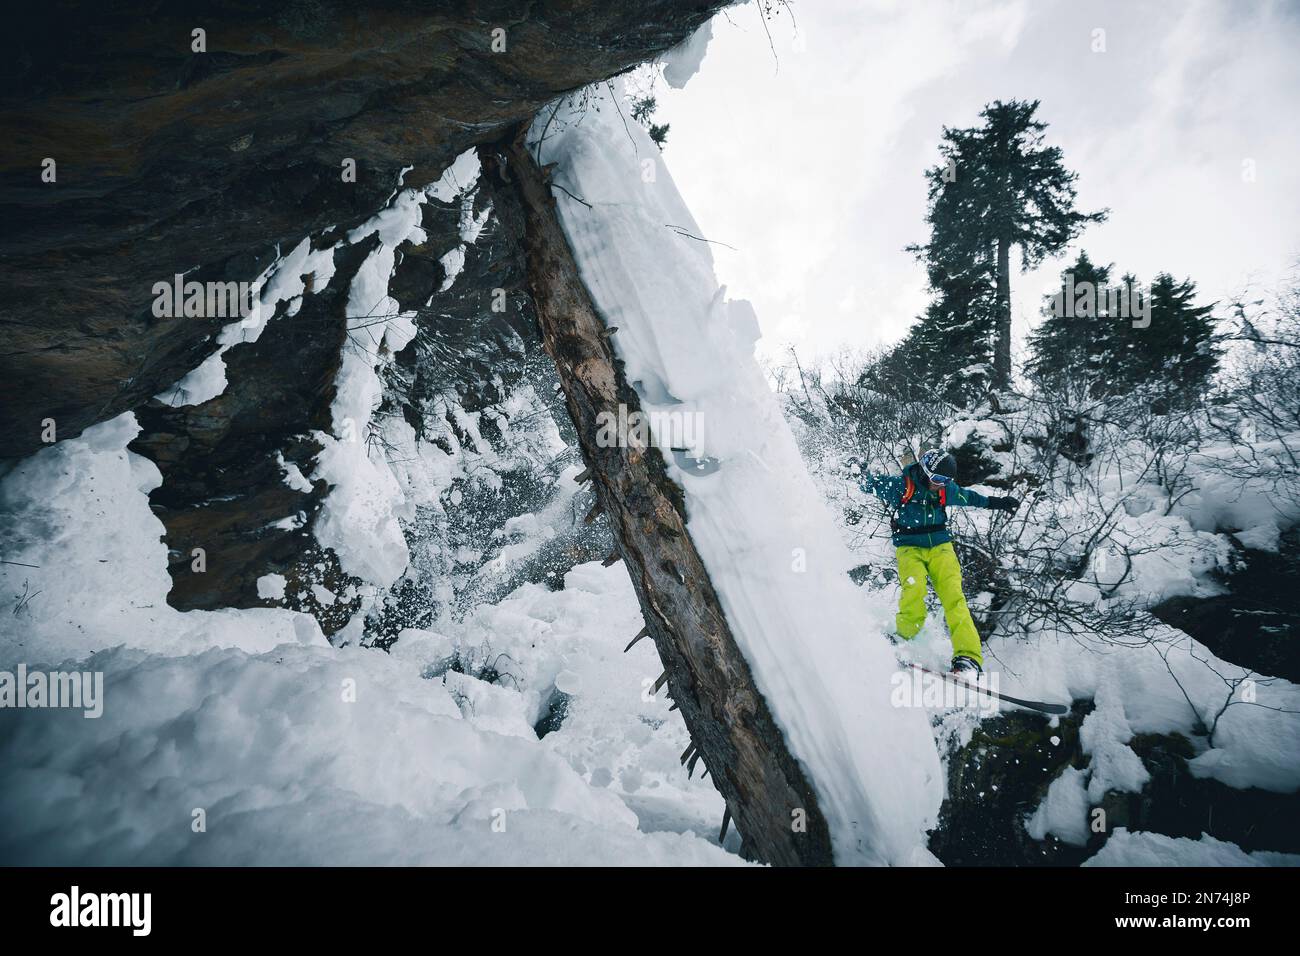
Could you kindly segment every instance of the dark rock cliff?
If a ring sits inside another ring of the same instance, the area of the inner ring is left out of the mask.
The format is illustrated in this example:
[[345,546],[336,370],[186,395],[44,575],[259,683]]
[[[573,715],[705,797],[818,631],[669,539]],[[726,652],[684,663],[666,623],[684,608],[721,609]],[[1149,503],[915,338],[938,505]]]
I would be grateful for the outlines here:
[[[152,285],[183,272],[188,280],[252,280],[269,262],[278,243],[283,249],[329,226],[348,227],[372,215],[392,192],[405,168],[407,185],[434,181],[456,155],[531,115],[556,94],[613,75],[676,44],[723,4],[706,0],[581,0],[422,2],[407,0],[296,0],[275,6],[235,0],[100,3],[83,1],[30,4],[10,14],[0,58],[0,222],[0,312],[5,341],[0,379],[0,459],[24,456],[40,447],[42,428],[52,418],[60,439],[140,405],[178,380],[213,351],[220,319],[154,317]],[[342,176],[344,160],[356,161],[355,183]],[[42,179],[46,159],[55,161],[53,183]],[[194,52],[196,30],[202,30],[205,52]]]
[[1080,742],[1080,726],[1092,709],[1091,701],[1076,701],[1071,714],[1056,721],[1028,712],[1010,712],[982,722],[965,745],[951,749],[948,756],[948,792],[929,845],[938,858],[950,866],[1074,866],[1097,853],[1117,827],[1197,840],[1204,834],[1236,844],[1248,852],[1258,850],[1297,852],[1300,842],[1293,822],[1300,805],[1300,795],[1229,787],[1215,780],[1197,777],[1187,764],[1197,753],[1194,742],[1180,734],[1137,734],[1129,743],[1151,777],[1139,793],[1106,792],[1099,803],[1089,803],[1090,831],[1086,845],[1073,846],[1049,834],[1040,842],[1026,831],[1026,823],[1044,798],[1051,784],[1068,768],[1087,771],[1092,761]]
[[1221,658],[1263,674],[1300,682],[1300,582],[1300,528],[1291,528],[1281,534],[1276,552],[1245,548],[1234,536],[1231,573],[1216,573],[1212,577],[1225,588],[1223,593],[1212,597],[1181,596],[1166,600],[1151,609],[1159,619],[1190,634]]
[[[418,3],[300,1],[272,7],[240,2],[53,3],[26,10],[6,39],[0,132],[7,144],[0,170],[0,317],[6,332],[0,380],[0,460],[36,451],[51,419],[59,440],[132,409],[143,429],[131,449],[154,460],[164,477],[150,501],[166,528],[173,582],[169,603],[181,609],[282,605],[310,611],[331,634],[355,616],[368,583],[394,587],[367,606],[371,637],[388,641],[404,626],[426,626],[464,597],[493,597],[522,578],[545,579],[606,550],[607,533],[569,519],[538,552],[503,574],[482,573],[510,541],[501,523],[574,495],[559,482],[564,460],[511,459],[499,422],[573,433],[553,394],[556,372],[541,350],[521,271],[518,218],[487,183],[449,202],[429,198],[420,211],[424,240],[398,248],[388,290],[400,309],[415,315],[416,336],[385,369],[383,401],[374,418],[398,416],[425,442],[479,470],[451,476],[437,492],[455,500],[418,502],[403,526],[415,571],[399,582],[367,582],[348,572],[313,533],[331,484],[321,478],[285,482],[286,466],[310,477],[330,420],[345,341],[365,331],[346,317],[350,285],[378,239],[340,239],[391,202],[397,188],[436,182],[457,156],[529,117],[554,96],[620,72],[678,43],[723,4],[693,0]],[[187,281],[253,281],[307,236],[313,249],[332,249],[334,274],[268,315],[261,334],[222,353],[227,387],[205,402],[158,401],[215,351],[228,318],[154,317],[154,284],[183,272]],[[462,202],[483,219],[481,241],[464,246],[459,236]],[[284,598],[261,598],[256,582],[269,573],[286,578]],[[465,261],[452,290],[443,257],[460,245]],[[53,182],[41,179],[45,159],[55,160]],[[466,415],[482,426],[465,434]],[[201,28],[205,51],[192,49]]]

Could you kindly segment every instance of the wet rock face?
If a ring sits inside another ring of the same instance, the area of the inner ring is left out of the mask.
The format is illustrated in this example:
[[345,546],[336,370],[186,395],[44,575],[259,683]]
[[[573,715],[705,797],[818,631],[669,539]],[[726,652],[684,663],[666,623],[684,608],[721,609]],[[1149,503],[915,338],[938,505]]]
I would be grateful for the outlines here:
[[1248,852],[1263,850],[1291,853],[1300,852],[1300,828],[1295,824],[1300,810],[1300,794],[1280,794],[1254,788],[1239,790],[1213,780],[1194,777],[1186,764],[1196,753],[1190,741],[1179,734],[1140,734],[1129,743],[1151,775],[1151,780],[1140,794],[1107,793],[1102,804],[1110,828],[1125,826],[1131,831],[1152,831],[1175,837],[1199,839],[1202,833],[1236,844]]
[[[221,394],[203,404],[174,407],[150,400],[135,411],[142,430],[129,447],[157,463],[164,482],[150,494],[150,506],[164,523],[173,585],[168,602],[181,610],[258,606],[256,580],[266,573],[286,573],[291,584],[301,581],[306,594],[312,583],[342,583],[335,558],[315,552],[311,529],[329,488],[325,481],[315,481],[310,492],[288,486],[282,461],[310,476],[321,447],[310,433],[333,431],[331,409],[347,326],[345,311],[350,281],[379,240],[375,235],[335,252],[335,275],[325,287],[303,297],[300,311],[289,319],[283,303],[256,341],[233,345],[223,356],[228,384]],[[331,620],[340,616],[331,607],[331,614],[319,617],[328,634]],[[192,557],[196,548],[202,549],[205,561],[196,569]],[[309,573],[323,562],[333,573]],[[292,573],[301,560],[308,566]]]
[[[347,317],[347,306],[357,273],[379,244],[378,234],[332,246],[334,232],[312,237],[313,248],[330,250],[331,275],[305,283],[301,297],[280,304],[255,340],[234,345],[222,355],[227,383],[221,394],[202,403],[177,407],[154,399],[135,410],[143,431],[129,447],[156,462],[164,480],[149,498],[166,531],[173,585],[167,601],[181,610],[281,605],[314,614],[327,634],[335,634],[362,608],[362,594],[378,597],[363,615],[367,640],[386,646],[406,627],[432,627],[467,602],[496,599],[527,580],[557,585],[572,565],[610,553],[608,531],[580,522],[592,502],[560,473],[578,461],[572,427],[558,397],[555,366],[542,350],[522,259],[522,222],[512,193],[483,176],[453,196],[427,195],[419,210],[421,231],[396,247],[387,288],[398,312],[412,315],[416,334],[388,363],[373,349],[384,317]],[[401,522],[410,555],[411,571],[398,582],[361,580],[344,572],[335,553],[316,539],[318,520],[332,487],[315,473],[324,437],[341,431],[333,408],[342,352],[358,345],[380,368],[381,398],[365,428],[368,457],[415,471],[414,512]],[[520,540],[507,531],[511,518],[548,512],[527,526],[546,540],[517,563],[495,560]],[[285,580],[284,597],[259,595],[257,580],[272,573]],[[561,514],[552,506],[566,495],[574,500]],[[197,548],[205,555],[201,567],[192,560]],[[409,433],[415,442],[392,443]]]
[[1176,596],[1152,608],[1152,613],[1167,624],[1187,632],[1222,659],[1265,675],[1300,681],[1300,603],[1295,596],[1300,593],[1300,527],[1282,533],[1276,553],[1237,547],[1231,573],[1218,576],[1227,593],[1206,598]]
[[1050,836],[1039,842],[1028,834],[1025,824],[1046,795],[1049,785],[1068,767],[1086,771],[1091,759],[1080,747],[1079,726],[1092,708],[1091,702],[1077,702],[1071,713],[1052,725],[1045,716],[1021,712],[1003,714],[981,723],[967,744],[950,753],[947,764],[948,791],[936,829],[930,833],[930,850],[947,865],[1015,866],[1034,865],[1075,866],[1096,853],[1117,827],[1197,840],[1204,833],[1238,845],[1248,852],[1260,850],[1295,853],[1300,849],[1300,830],[1294,823],[1300,811],[1300,794],[1279,794],[1256,789],[1241,790],[1194,776],[1187,763],[1197,752],[1193,742],[1180,734],[1138,734],[1129,743],[1151,777],[1140,793],[1106,792],[1099,805],[1103,830],[1090,833],[1086,846],[1073,846]]
[[931,834],[930,850],[949,866],[1078,865],[1089,853],[1051,838],[1041,844],[1026,833],[1025,822],[1044,797],[1052,781],[1068,766],[1084,767],[1088,759],[1080,753],[1079,727],[1091,705],[1080,704],[1054,727],[1046,716],[1021,712],[1006,713],[985,721],[975,730],[969,743],[948,756],[948,794],[941,809],[939,825]]
[[[53,418],[59,438],[73,437],[89,425],[138,406],[182,377],[213,351],[220,318],[157,318],[151,310],[154,284],[183,272],[190,281],[250,281],[270,262],[274,252],[332,224],[344,229],[372,215],[393,191],[404,168],[406,184],[432,182],[455,156],[476,143],[490,141],[559,93],[614,74],[678,43],[723,4],[709,0],[513,0],[419,3],[400,0],[295,0],[274,6],[243,2],[82,2],[25,4],[7,25],[0,62],[0,133],[7,145],[0,166],[0,312],[7,342],[0,377],[0,458],[16,458],[38,449],[45,420]],[[46,159],[54,160],[54,182],[41,181]],[[345,180],[343,161],[355,160],[355,182]],[[195,52],[195,30],[203,30],[204,52]]]

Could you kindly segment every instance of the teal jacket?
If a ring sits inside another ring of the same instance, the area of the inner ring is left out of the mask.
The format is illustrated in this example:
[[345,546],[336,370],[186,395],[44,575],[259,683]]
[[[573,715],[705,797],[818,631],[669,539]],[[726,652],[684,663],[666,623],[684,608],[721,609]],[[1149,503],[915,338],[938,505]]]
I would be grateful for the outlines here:
[[[952,537],[947,528],[947,514],[938,492],[930,490],[922,474],[911,498],[906,504],[902,503],[907,481],[906,474],[888,475],[864,474],[860,479],[861,488],[885,501],[895,513],[896,525],[892,538],[895,546],[934,547],[951,541]],[[958,506],[990,507],[989,499],[980,493],[960,487],[953,481],[945,486],[944,495],[947,507]],[[909,528],[939,527],[943,529],[925,532],[908,532]]]

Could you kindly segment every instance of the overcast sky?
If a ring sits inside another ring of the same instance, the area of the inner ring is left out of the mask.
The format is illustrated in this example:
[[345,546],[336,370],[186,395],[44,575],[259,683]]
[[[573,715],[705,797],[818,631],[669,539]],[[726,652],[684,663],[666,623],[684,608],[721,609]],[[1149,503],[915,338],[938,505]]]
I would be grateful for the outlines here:
[[[1110,222],[1088,228],[1066,256],[1011,280],[1018,339],[1038,319],[1041,297],[1081,245],[1095,261],[1136,273],[1147,284],[1158,270],[1194,279],[1207,301],[1232,295],[1247,282],[1278,283],[1300,256],[1300,3],[1243,0],[800,0],[792,5],[797,31],[785,13],[769,22],[776,59],[752,2],[715,19],[713,39],[699,74],[680,92],[658,83],[658,122],[670,122],[666,162],[706,236],[737,248],[714,247],[717,269],[731,296],[753,300],[764,332],[762,351],[771,357],[791,343],[808,356],[899,340],[927,303],[923,270],[902,247],[926,240],[924,169],[935,163],[942,126],[976,126],[981,106],[995,99],[1039,99],[1049,142],[1063,148],[1066,166],[1079,173],[1079,209],[1111,208]],[[1242,173],[1253,160],[1253,182]]]

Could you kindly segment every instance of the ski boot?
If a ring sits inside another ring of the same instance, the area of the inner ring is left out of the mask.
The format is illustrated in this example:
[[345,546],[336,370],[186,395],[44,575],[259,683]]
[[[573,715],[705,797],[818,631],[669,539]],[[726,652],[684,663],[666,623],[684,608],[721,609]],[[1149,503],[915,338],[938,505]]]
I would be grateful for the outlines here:
[[954,656],[951,662],[951,673],[968,678],[978,678],[982,673],[982,669],[978,663],[972,658],[965,656]]

